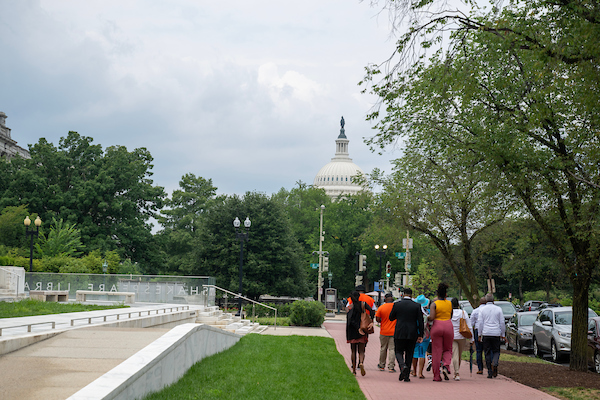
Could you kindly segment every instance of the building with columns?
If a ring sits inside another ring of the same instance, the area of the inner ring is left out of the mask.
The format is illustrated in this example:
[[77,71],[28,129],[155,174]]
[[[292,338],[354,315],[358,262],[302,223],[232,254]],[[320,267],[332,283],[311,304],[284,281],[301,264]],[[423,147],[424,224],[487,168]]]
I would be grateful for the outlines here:
[[343,116],[340,122],[341,126],[340,133],[336,140],[336,150],[335,155],[330,162],[321,168],[314,179],[313,186],[319,188],[323,188],[329,196],[335,199],[349,195],[353,195],[363,190],[368,190],[357,183],[353,182],[353,178],[361,175],[365,175],[361,168],[355,164],[349,156],[349,141],[345,134],[345,122]]
[[3,112],[0,111],[0,156],[9,160],[18,155],[26,159],[31,159],[29,151],[17,145],[17,142],[11,138],[11,129],[6,126],[6,121],[7,115]]

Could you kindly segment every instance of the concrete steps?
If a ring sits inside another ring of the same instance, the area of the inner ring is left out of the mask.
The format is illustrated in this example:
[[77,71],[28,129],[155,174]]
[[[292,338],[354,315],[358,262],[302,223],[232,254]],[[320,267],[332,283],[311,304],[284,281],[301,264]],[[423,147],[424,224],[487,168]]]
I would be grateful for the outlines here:
[[230,313],[225,313],[216,306],[204,307],[204,309],[198,312],[196,322],[204,324],[242,335],[252,332],[259,333],[265,330],[266,327],[234,315]]

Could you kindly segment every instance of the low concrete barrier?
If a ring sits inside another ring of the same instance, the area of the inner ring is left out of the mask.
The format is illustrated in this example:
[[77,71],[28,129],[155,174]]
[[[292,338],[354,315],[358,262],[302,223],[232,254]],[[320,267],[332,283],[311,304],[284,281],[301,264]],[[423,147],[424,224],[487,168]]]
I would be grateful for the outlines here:
[[135,303],[135,292],[121,292],[99,291],[77,290],[76,293],[76,301],[85,302],[88,295],[95,295],[116,296],[125,297],[125,303],[130,304]]
[[192,365],[204,358],[227,349],[239,341],[240,335],[202,324],[184,324],[176,327],[107,373],[68,398],[68,400],[113,399],[123,400],[140,399],[151,393],[158,391],[182,377]]

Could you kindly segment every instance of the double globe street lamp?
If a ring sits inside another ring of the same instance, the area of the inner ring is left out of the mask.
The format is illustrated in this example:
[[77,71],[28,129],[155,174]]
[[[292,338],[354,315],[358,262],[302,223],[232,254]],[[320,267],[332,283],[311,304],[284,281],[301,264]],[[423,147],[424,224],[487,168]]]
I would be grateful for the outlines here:
[[249,233],[249,229],[251,225],[251,222],[247,216],[244,222],[244,227],[246,228],[246,232],[240,232],[240,228],[241,222],[237,216],[233,222],[234,227],[236,231],[236,236],[240,243],[239,271],[239,295],[238,312],[240,317],[242,317],[242,290],[243,268],[243,243],[248,240]]
[[36,227],[36,230],[31,229],[31,231],[29,228],[31,224],[31,221],[28,215],[24,220],[24,224],[26,228],[26,237],[29,236],[31,237],[30,244],[30,261],[29,272],[32,272],[33,245],[33,240],[34,236],[38,236],[39,234],[39,227],[41,226],[42,222],[42,221],[39,217],[39,216],[35,219],[34,223]]
[[381,248],[380,247],[377,243],[375,246],[376,254],[379,258],[379,278],[378,299],[378,306],[382,305],[381,304],[381,293],[382,289],[381,287],[383,282],[382,277],[382,257],[386,254],[387,246],[388,245],[383,245],[382,250],[378,250]]

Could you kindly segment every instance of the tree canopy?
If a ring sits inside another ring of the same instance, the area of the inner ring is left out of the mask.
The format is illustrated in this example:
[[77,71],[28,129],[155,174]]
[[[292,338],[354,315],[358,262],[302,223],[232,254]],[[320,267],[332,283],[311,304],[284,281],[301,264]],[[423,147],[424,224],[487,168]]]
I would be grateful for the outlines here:
[[[574,310],[571,369],[587,369],[586,352],[587,312],[589,288],[599,253],[598,211],[600,196],[599,98],[600,36],[600,4],[582,1],[511,1],[501,9],[477,10],[471,15],[449,11],[424,15],[424,8],[441,3],[431,0],[416,3],[404,1],[386,3],[396,12],[401,6],[413,17],[408,31],[398,42],[396,63],[381,74],[382,67],[373,66],[368,69],[367,82],[373,83],[372,91],[379,96],[385,112],[374,111],[370,118],[379,119],[378,132],[370,142],[373,146],[385,146],[401,137],[409,137],[424,148],[451,149],[458,154],[472,154],[481,158],[490,179],[502,179],[507,185],[506,195],[516,197],[553,244],[574,288],[573,306]],[[452,30],[448,48],[434,49],[441,43],[448,28]],[[423,48],[436,50],[428,57],[416,47],[419,43]]]

